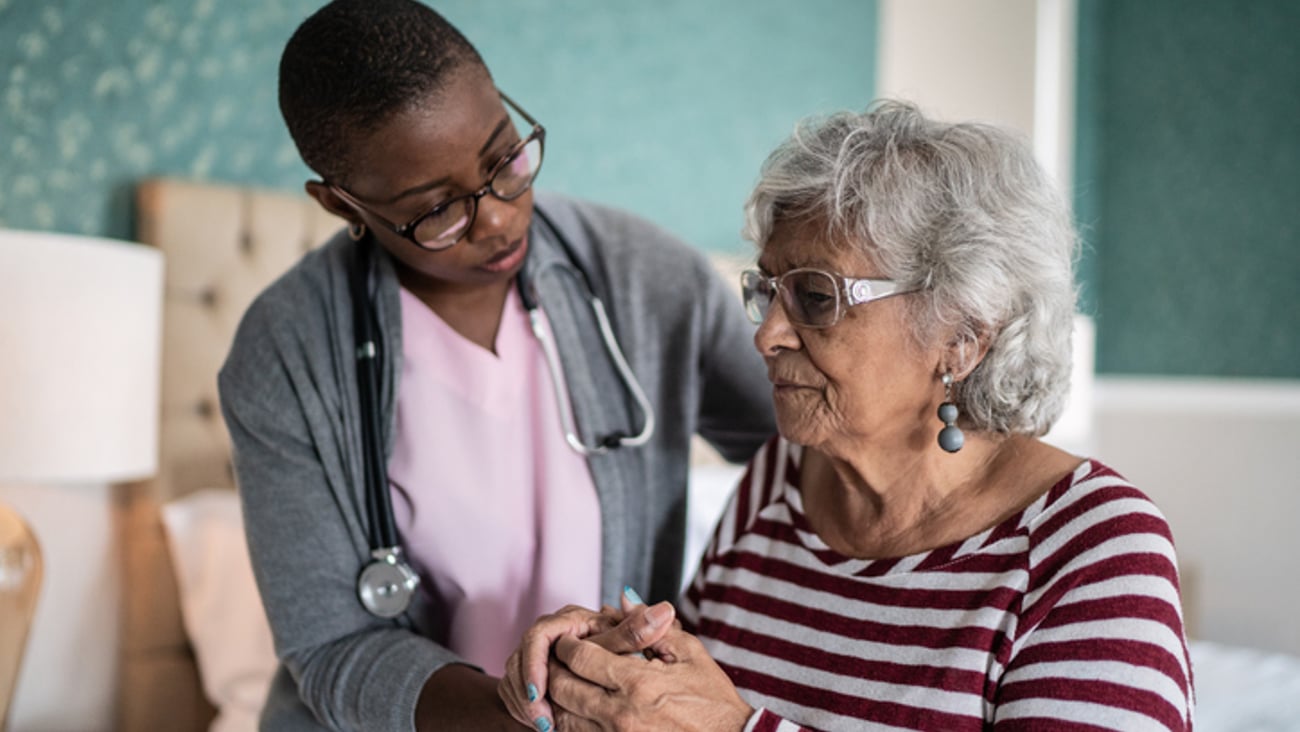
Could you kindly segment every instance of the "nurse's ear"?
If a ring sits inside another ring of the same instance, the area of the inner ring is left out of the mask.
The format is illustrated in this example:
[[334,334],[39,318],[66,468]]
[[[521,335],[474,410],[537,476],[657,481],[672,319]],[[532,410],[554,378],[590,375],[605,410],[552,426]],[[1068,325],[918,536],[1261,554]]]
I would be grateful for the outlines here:
[[304,186],[307,194],[318,202],[323,209],[345,220],[351,225],[363,225],[364,223],[357,211],[337,194],[332,187],[320,180],[308,180]]

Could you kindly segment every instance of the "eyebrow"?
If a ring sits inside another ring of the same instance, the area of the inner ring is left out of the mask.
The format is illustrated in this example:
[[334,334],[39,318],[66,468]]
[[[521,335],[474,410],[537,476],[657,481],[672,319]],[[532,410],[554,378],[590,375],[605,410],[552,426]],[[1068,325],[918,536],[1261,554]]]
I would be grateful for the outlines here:
[[480,157],[486,153],[501,133],[510,123],[508,114],[500,120],[495,128],[484,144],[477,153]]
[[[401,192],[384,202],[386,204],[391,204],[413,195],[427,191],[449,182],[448,176],[436,180],[416,185]],[[500,120],[476,155],[481,157],[490,149],[500,135],[511,123],[508,115]]]

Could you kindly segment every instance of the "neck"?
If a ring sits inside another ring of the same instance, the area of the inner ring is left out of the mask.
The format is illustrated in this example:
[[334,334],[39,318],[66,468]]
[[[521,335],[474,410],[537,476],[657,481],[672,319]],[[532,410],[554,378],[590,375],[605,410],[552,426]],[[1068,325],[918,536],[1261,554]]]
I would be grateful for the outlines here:
[[1054,482],[1063,463],[1050,461],[1044,450],[1065,454],[1027,437],[996,438],[967,432],[967,442],[959,452],[948,454],[932,443],[927,449],[872,449],[871,445],[834,453],[819,449],[806,451],[801,475],[805,512],[816,533],[833,549],[847,556],[870,558],[906,556],[962,540],[996,524],[1028,505]]
[[472,342],[495,354],[495,343],[507,295],[514,282],[513,278],[482,284],[463,284],[438,281],[420,275],[404,267],[398,270],[398,277],[403,287],[413,294],[457,332]]

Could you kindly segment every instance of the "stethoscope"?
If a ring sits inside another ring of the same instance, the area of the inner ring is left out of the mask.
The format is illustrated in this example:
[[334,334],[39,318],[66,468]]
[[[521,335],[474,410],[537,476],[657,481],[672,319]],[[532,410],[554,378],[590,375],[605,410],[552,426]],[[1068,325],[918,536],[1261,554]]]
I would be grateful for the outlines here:
[[[365,500],[369,526],[370,558],[357,577],[357,594],[363,606],[373,615],[384,618],[396,617],[407,610],[419,585],[419,576],[403,557],[391,502],[381,440],[382,411],[379,404],[378,391],[381,355],[375,335],[377,323],[369,290],[375,244],[357,243],[357,261],[350,278],[356,348],[355,352],[364,461]],[[530,275],[533,280],[554,268],[576,282],[597,323],[604,347],[622,382],[644,416],[642,428],[634,435],[619,431],[596,436],[594,444],[586,444],[578,434],[557,347],[546,326],[534,286],[525,280],[522,270],[517,277],[517,286],[535,337],[539,340],[550,375],[567,445],[582,456],[603,454],[617,448],[642,446],[652,437],[656,423],[653,407],[631,369],[617,341],[601,300],[597,297],[568,240],[550,218],[535,205],[534,211],[564,250],[568,261],[547,262]]]

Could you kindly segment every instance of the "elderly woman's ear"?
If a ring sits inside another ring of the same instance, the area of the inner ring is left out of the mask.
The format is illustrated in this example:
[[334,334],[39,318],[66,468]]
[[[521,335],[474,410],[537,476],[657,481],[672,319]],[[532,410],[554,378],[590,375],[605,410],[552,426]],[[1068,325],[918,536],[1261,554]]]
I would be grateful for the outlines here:
[[959,327],[948,338],[939,368],[939,374],[950,373],[955,381],[962,381],[980,364],[987,354],[993,339],[992,327],[985,325]]

